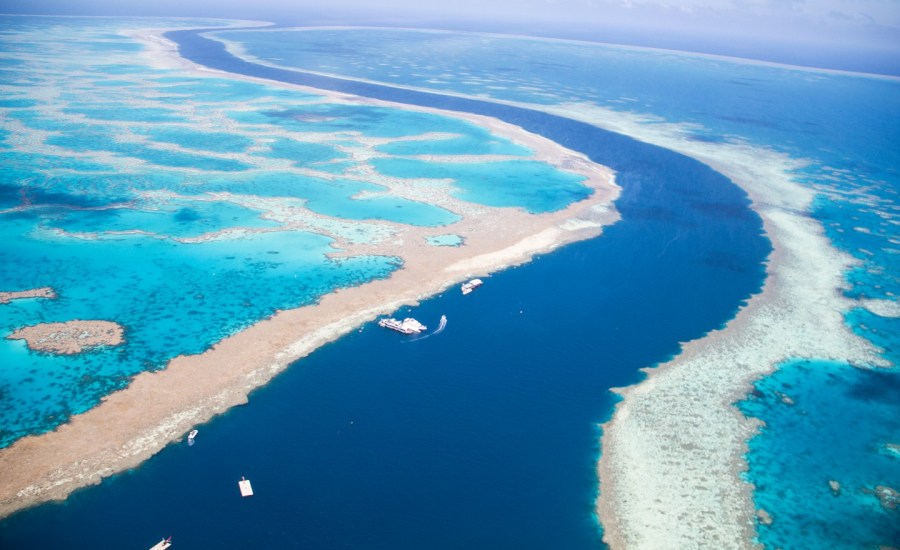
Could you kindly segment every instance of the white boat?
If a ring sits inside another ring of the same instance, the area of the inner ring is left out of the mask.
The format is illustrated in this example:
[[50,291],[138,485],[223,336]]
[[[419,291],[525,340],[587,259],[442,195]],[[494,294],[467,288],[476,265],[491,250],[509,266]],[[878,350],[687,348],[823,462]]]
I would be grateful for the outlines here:
[[249,480],[245,479],[242,475],[242,480],[238,482],[242,498],[243,497],[253,496],[253,492],[252,487]]
[[187,439],[188,445],[190,446],[194,444],[194,440],[197,434],[198,434],[198,430],[194,429],[189,432]]
[[407,318],[402,321],[392,318],[386,318],[378,321],[379,326],[400,332],[404,334],[417,334],[427,329],[427,327],[416,320],[412,318]]
[[167,539],[163,539],[157,544],[150,548],[150,550],[164,550],[168,548],[172,545],[171,541],[172,537],[171,536]]
[[483,285],[483,280],[475,278],[461,285],[461,290],[463,295],[466,295],[470,293],[475,289]]
[[413,318],[405,318],[401,324],[406,327],[417,333],[427,330],[427,326],[424,325]]

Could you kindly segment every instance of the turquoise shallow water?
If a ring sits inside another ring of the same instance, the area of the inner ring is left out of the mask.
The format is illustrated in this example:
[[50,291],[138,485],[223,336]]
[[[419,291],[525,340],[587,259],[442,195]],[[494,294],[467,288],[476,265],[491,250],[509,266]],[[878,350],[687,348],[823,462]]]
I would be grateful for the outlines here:
[[347,158],[348,155],[329,145],[317,143],[301,142],[282,138],[277,140],[269,145],[270,151],[267,155],[276,158],[282,158],[294,161],[295,166],[321,166],[322,164],[333,160]]
[[144,204],[130,204],[117,208],[113,207],[97,210],[76,209],[54,206],[40,209],[40,217],[45,227],[62,230],[68,233],[88,233],[95,237],[98,233],[134,232],[139,231],[166,237],[189,238],[214,233],[233,227],[253,228],[278,227],[277,223],[260,217],[261,212],[252,210],[231,203],[216,201],[176,200],[172,201],[148,201]]
[[459,246],[464,243],[464,239],[458,235],[452,234],[447,234],[443,235],[431,236],[426,239],[428,243],[434,246]]
[[473,132],[466,136],[447,139],[424,141],[411,141],[395,142],[375,147],[379,151],[394,155],[490,155],[530,156],[533,152],[525,147],[514,144],[505,139],[489,136],[486,131],[473,128]]
[[478,164],[454,164],[398,158],[374,159],[373,166],[381,173],[392,177],[448,179],[453,181],[453,195],[466,201],[501,207],[519,206],[532,213],[542,213],[561,209],[572,203],[590,196],[591,191],[581,183],[585,178],[579,175],[563,173],[540,163],[516,161],[495,162],[490,165]]
[[[900,417],[895,413],[900,399],[900,374],[895,370],[865,370],[842,364],[817,361],[794,361],[784,365],[774,374],[756,384],[756,391],[739,405],[745,413],[766,421],[762,433],[751,441],[750,464],[751,479],[757,488],[756,504],[772,514],[773,525],[759,525],[759,539],[768,548],[869,548],[896,543],[900,538],[900,501],[893,509],[881,503],[875,493],[877,486],[900,487],[900,447],[890,451],[900,440]],[[839,482],[839,491],[833,491],[828,481]]]
[[[418,226],[444,226],[460,220],[458,215],[436,205],[395,197],[385,187],[358,176],[367,166],[361,152],[387,158],[394,154],[363,142],[375,136],[387,150],[396,138],[421,145],[436,155],[516,155],[529,168],[531,152],[469,123],[437,115],[377,106],[334,104],[313,93],[224,78],[201,77],[149,63],[140,44],[118,32],[124,22],[115,19],[2,17],[0,81],[4,96],[0,106],[0,265],[0,291],[14,291],[51,285],[59,299],[14,301],[0,308],[0,447],[28,434],[44,432],[97,404],[102,396],[125,385],[135,373],[161,368],[176,355],[201,352],[213,343],[279,310],[312,303],[332,290],[387,276],[402,264],[397,257],[355,256],[338,260],[329,259],[339,237],[352,241],[378,232],[373,223],[385,221]],[[106,319],[125,326],[126,345],[65,358],[28,351],[23,342],[4,338],[20,326],[77,319]],[[330,224],[346,234],[329,236],[295,228],[272,211],[285,207],[292,208],[292,223]],[[176,23],[163,19],[130,19],[127,28],[169,28]],[[471,169],[485,178],[509,167],[481,162]],[[577,197],[555,195],[546,199],[559,205]],[[550,177],[567,177],[541,164]],[[435,140],[422,135],[440,131]]]
[[188,149],[195,149],[220,153],[243,152],[255,142],[249,137],[220,132],[201,132],[194,129],[170,128],[155,128],[147,129],[146,134],[156,143],[170,143]]
[[330,239],[310,233],[281,231],[250,236],[237,241],[213,241],[200,244],[185,244],[138,236],[84,240],[59,237],[40,231],[33,233],[33,220],[23,217],[3,225],[4,246],[0,253],[4,268],[0,281],[3,288],[21,289],[52,285],[60,296],[55,300],[29,300],[12,302],[1,308],[5,337],[11,328],[39,323],[84,319],[111,319],[125,326],[127,345],[66,358],[25,351],[21,341],[0,340],[3,379],[2,438],[7,443],[23,435],[52,428],[70,415],[91,408],[102,395],[125,384],[137,372],[161,367],[176,354],[201,352],[214,342],[279,309],[307,304],[334,288],[388,275],[398,264],[390,258],[358,257],[336,262],[327,260]]

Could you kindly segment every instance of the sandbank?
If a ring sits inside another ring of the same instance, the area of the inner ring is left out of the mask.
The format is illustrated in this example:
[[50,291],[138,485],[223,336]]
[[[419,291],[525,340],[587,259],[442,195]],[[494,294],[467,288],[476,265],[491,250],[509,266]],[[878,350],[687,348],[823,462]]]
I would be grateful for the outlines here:
[[[533,150],[537,159],[585,176],[584,183],[594,191],[592,196],[556,212],[534,215],[519,209],[468,205],[462,221],[438,228],[395,227],[397,234],[380,242],[366,245],[365,253],[401,256],[404,266],[385,279],[339,290],[322,297],[315,305],[283,311],[219,342],[203,354],[175,357],[162,371],[137,375],[127,388],[106,396],[97,407],[71,418],[70,422],[47,434],[29,436],[0,451],[0,517],[42,502],[63,499],[77,488],[99,483],[102,478],[134,467],[200,424],[236,405],[247,402],[249,392],[262,385],[299,358],[361,325],[405,305],[412,305],[470,277],[480,276],[529,261],[532,257],[571,242],[600,235],[602,227],[619,219],[611,203],[619,194],[611,171],[589,161],[586,157],[512,125],[482,116],[467,116],[430,109],[420,109],[472,121]],[[198,68],[177,57],[172,44],[159,36],[151,37],[153,59],[157,66],[176,67],[198,74],[232,78],[230,74]],[[461,236],[466,244],[458,247],[433,247],[425,237],[450,232]],[[391,103],[357,99],[345,94],[328,94],[338,100],[387,105]],[[299,87],[252,79],[275,86]],[[326,95],[319,90],[304,88],[311,93]],[[463,209],[461,201],[451,206]]]
[[101,346],[114,346],[122,344],[124,331],[122,326],[114,322],[98,320],[74,320],[66,322],[46,323],[21,328],[6,337],[10,339],[24,339],[31,350],[63,355],[77,354],[94,347]]
[[18,291],[0,292],[0,304],[4,304],[18,299],[37,298],[55,299],[57,296],[55,290],[51,287],[42,287],[40,288]]

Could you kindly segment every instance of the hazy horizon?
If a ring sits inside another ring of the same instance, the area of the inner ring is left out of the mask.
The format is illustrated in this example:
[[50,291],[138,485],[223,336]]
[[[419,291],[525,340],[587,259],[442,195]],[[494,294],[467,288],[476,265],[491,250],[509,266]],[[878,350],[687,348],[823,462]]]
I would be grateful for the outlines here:
[[1,12],[43,15],[190,16],[261,20],[287,25],[359,25],[415,27],[521,34],[700,52],[815,67],[900,76],[900,0],[820,0],[688,0],[677,5],[655,0],[495,0],[489,4],[472,0],[458,0],[450,7],[425,0],[413,3],[402,0],[387,0],[376,7],[357,0],[335,0],[325,5],[316,2],[292,3],[282,0],[259,0],[250,5],[234,0],[159,0],[151,4],[125,5],[107,0],[34,0],[25,5],[0,2]]

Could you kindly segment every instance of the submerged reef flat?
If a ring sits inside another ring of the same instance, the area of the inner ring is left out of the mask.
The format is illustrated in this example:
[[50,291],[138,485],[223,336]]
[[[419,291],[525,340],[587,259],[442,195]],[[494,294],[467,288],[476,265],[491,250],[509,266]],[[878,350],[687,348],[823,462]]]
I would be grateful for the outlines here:
[[[13,151],[2,152],[22,172],[0,215],[16,221],[6,227],[28,243],[8,250],[11,279],[33,277],[32,248],[47,256],[39,266],[58,275],[79,272],[58,287],[65,300],[51,301],[62,310],[16,308],[3,323],[11,327],[34,326],[64,312],[98,310],[107,318],[129,327],[129,339],[116,349],[116,361],[77,364],[71,373],[73,393],[87,392],[77,381],[94,379],[107,368],[110,382],[79,405],[71,416],[48,410],[39,419],[63,416],[54,424],[27,424],[33,417],[23,413],[12,443],[0,451],[0,517],[44,501],[64,499],[74,490],[137,465],[212,416],[247,401],[247,395],[296,360],[374,318],[423,299],[465,279],[518,264],[570,242],[593,237],[619,218],[612,204],[619,191],[611,171],[544,138],[490,118],[403,108],[387,103],[203,70],[180,59],[171,43],[133,23],[126,37],[108,21],[65,20],[80,28],[79,40],[99,31],[108,44],[128,52],[93,72],[82,70],[76,47],[57,54],[62,67],[32,74],[43,86],[39,104],[11,111],[7,126]],[[439,157],[446,169],[433,177],[384,174],[371,159],[390,160],[397,151],[417,162]],[[501,173],[517,162],[538,165],[557,191],[543,207],[536,202],[546,181],[504,179]],[[477,163],[485,186],[517,185],[517,194],[478,192],[470,180],[464,196],[454,184],[471,173],[453,169]],[[450,140],[449,150],[430,145],[423,156],[406,146],[385,153],[387,143]],[[57,363],[34,363],[20,371],[40,373],[37,364],[69,377]],[[4,86],[19,95],[40,95],[12,81]],[[82,184],[78,196],[66,192],[74,171]],[[115,109],[85,105],[85,96],[95,103],[118,98]],[[458,236],[458,246],[433,246],[446,235]],[[473,150],[468,145],[486,136],[495,144]],[[54,48],[36,32],[34,48]],[[31,352],[24,361],[61,359]],[[198,141],[184,140],[186,129],[198,129]],[[28,288],[22,281],[3,281],[6,288]],[[18,371],[3,371],[8,387]],[[97,80],[118,83],[99,90]],[[42,405],[22,401],[20,410]],[[461,144],[446,135],[467,136]],[[222,142],[221,129],[233,139]]]
[[101,346],[117,346],[124,342],[124,329],[116,323],[108,321],[90,320],[74,320],[61,323],[47,323],[22,328],[7,336],[8,339],[24,339],[31,350],[57,354],[77,354],[94,347]]
[[42,287],[40,288],[32,289],[21,291],[16,291],[0,292],[0,304],[4,304],[14,300],[32,298],[56,299],[56,293],[52,287]]
[[753,547],[756,516],[751,487],[743,478],[748,440],[758,431],[758,421],[744,417],[733,404],[751,391],[753,381],[773,371],[781,363],[793,357],[814,357],[863,365],[884,365],[877,348],[845,326],[844,316],[856,303],[842,294],[844,273],[857,262],[830,245],[820,224],[807,215],[815,193],[794,182],[791,175],[802,164],[772,151],[739,144],[722,145],[685,140],[678,126],[645,125],[637,116],[572,106],[566,113],[695,157],[728,176],[747,191],[774,247],[768,263],[766,285],[725,327],[684,345],[682,353],[671,361],[648,371],[645,382],[619,391],[622,398],[612,419],[603,426],[602,453],[598,466],[601,488],[597,509],[604,526],[604,540],[614,548]]

